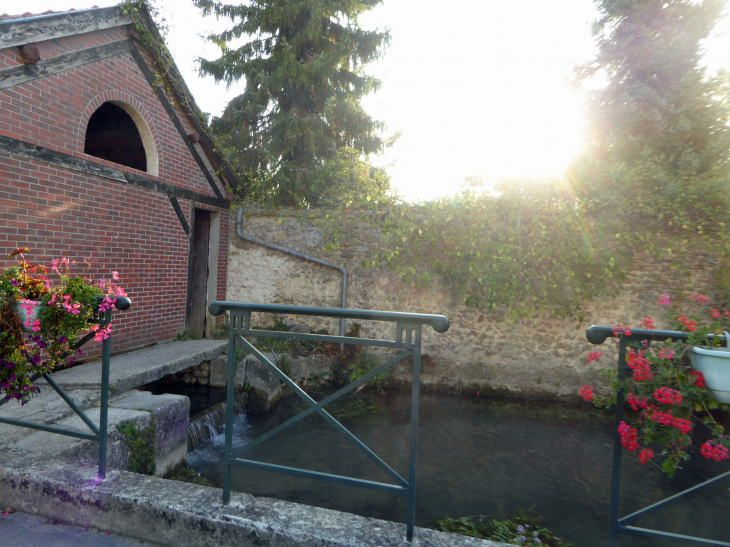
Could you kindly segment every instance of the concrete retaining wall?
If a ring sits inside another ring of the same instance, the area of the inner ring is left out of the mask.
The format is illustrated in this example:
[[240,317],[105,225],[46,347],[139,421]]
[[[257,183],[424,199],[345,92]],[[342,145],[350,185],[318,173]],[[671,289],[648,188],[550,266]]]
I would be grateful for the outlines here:
[[304,547],[499,547],[505,545],[416,527],[413,544],[405,541],[405,524],[367,518],[341,512],[232,492],[230,505],[221,504],[221,490],[119,471],[110,471],[106,479],[99,481],[92,469],[66,465],[59,461],[19,457],[0,466],[0,506],[10,506],[17,510],[78,525],[116,533],[171,547],[251,547],[255,546]]

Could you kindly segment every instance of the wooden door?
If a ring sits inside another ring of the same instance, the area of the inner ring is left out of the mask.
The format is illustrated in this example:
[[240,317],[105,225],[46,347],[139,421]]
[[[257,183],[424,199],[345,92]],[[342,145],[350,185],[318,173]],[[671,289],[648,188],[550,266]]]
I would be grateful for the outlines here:
[[205,210],[195,208],[192,221],[193,231],[190,245],[186,307],[186,332],[205,338],[206,333],[208,272],[209,268],[211,213]]

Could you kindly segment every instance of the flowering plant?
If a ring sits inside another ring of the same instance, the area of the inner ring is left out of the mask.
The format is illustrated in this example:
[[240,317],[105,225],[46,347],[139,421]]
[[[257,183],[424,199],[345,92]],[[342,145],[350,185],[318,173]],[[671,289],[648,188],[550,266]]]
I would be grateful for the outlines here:
[[[35,394],[41,392],[37,386],[32,385],[32,376],[41,373],[48,373],[65,366],[73,365],[81,350],[74,350],[80,334],[87,330],[94,334],[94,339],[100,341],[108,337],[111,331],[111,323],[102,327],[92,322],[97,311],[107,311],[113,307],[118,296],[126,296],[125,291],[114,282],[119,280],[116,272],[112,272],[112,280],[96,280],[88,276],[72,276],[69,271],[76,263],[65,258],[53,260],[49,266],[28,263],[24,254],[31,252],[26,248],[16,248],[9,255],[18,257],[18,265],[6,269],[0,276],[0,384],[6,400],[15,399],[24,404]],[[23,313],[23,320],[18,313],[18,307]],[[91,267],[91,260],[86,260],[87,266]]]
[[[685,306],[671,304],[669,294],[660,295],[659,304],[668,306],[673,330],[687,333],[687,340],[630,342],[627,352],[627,374],[625,379],[619,380],[615,371],[610,371],[613,390],[621,389],[631,410],[618,429],[623,447],[636,454],[643,465],[661,458],[661,468],[672,477],[683,461],[689,458],[687,451],[692,443],[691,434],[700,422],[710,438],[701,445],[701,454],[706,458],[718,461],[728,458],[730,438],[712,413],[720,409],[728,411],[730,407],[720,404],[712,398],[706,389],[703,374],[692,368],[689,351],[693,346],[718,347],[726,341],[723,332],[730,331],[730,313],[726,309],[712,308],[707,296],[694,293],[685,299]],[[591,385],[581,387],[581,397],[598,405],[610,405],[612,401],[597,398]],[[622,324],[613,328],[614,337],[631,336],[631,329]],[[655,327],[654,321],[647,317],[641,323],[642,328],[652,331]],[[588,357],[589,362],[603,356],[602,352],[592,352]]]

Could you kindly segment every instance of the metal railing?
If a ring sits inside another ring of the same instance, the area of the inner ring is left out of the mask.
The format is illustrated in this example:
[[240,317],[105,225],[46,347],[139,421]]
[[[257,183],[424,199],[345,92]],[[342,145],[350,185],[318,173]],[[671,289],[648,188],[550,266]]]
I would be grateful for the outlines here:
[[[102,341],[102,369],[100,403],[100,422],[98,427],[91,420],[47,373],[37,374],[31,377],[31,384],[42,376],[46,381],[73,410],[92,432],[90,433],[39,423],[0,417],[0,423],[74,437],[99,442],[99,455],[98,478],[106,478],[108,403],[109,397],[109,377],[111,346],[111,335]],[[92,323],[105,327],[111,322],[112,310],[110,309],[103,312],[95,312]],[[125,297],[116,297],[115,308],[121,310],[128,310],[131,305],[131,300]],[[93,332],[86,335],[74,345],[73,350],[77,350],[93,338]],[[6,400],[0,400],[0,405],[5,404]]]
[[[392,312],[227,302],[214,302],[208,308],[214,317],[230,312],[227,376],[227,390],[223,490],[223,504],[230,503],[231,475],[232,467],[245,467],[336,483],[373,489],[408,497],[406,540],[412,541],[415,515],[416,465],[421,357],[421,330],[423,325],[430,325],[439,333],[447,332],[450,322],[446,316]],[[412,395],[410,425],[410,451],[407,481],[323,408],[408,357],[413,358]],[[313,399],[251,344],[243,336],[278,338],[330,343],[372,346],[401,349],[401,353],[319,402]],[[238,457],[313,413],[317,413],[348,439],[391,478],[396,484],[378,482],[243,459]],[[243,447],[233,451],[233,417],[237,341],[267,367],[290,389],[309,405],[307,409]],[[344,319],[380,321],[395,323],[394,340],[387,340],[251,329],[251,312],[260,312],[285,315],[303,315]]]
[[[632,523],[639,517],[647,514],[671,502],[729,476],[730,471],[660,501],[621,518],[618,516],[620,496],[622,445],[618,429],[624,417],[624,395],[622,389],[617,389],[616,396],[614,431],[613,464],[612,470],[611,487],[609,547],[615,547],[618,534],[638,536],[650,536],[681,540],[700,544],[730,547],[730,543],[634,526]],[[627,361],[626,356],[629,343],[646,341],[687,340],[688,334],[676,331],[665,331],[638,329],[631,328],[631,335],[621,334],[619,341],[618,368],[618,380],[624,380],[627,373]],[[587,329],[586,336],[589,342],[598,345],[603,344],[607,338],[614,336],[614,327],[592,326]]]

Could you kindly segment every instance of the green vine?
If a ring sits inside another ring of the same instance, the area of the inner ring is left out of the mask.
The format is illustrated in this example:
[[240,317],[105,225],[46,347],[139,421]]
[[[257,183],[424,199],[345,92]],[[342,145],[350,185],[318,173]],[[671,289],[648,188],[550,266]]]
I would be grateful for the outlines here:
[[647,178],[646,173],[633,173],[622,186],[607,187],[601,194],[577,195],[562,182],[505,181],[494,192],[487,192],[477,183],[455,196],[413,205],[394,198],[365,199],[331,209],[305,209],[247,208],[246,215],[272,216],[278,225],[288,216],[319,227],[326,233],[326,251],[354,244],[358,227],[367,226],[378,237],[379,250],[364,261],[363,267],[386,267],[396,272],[407,286],[426,288],[437,284],[458,294],[467,306],[486,312],[495,312],[509,322],[518,319],[537,319],[542,313],[584,320],[586,303],[600,296],[617,296],[628,270],[640,268],[642,257],[660,261],[667,270],[679,273],[683,289],[690,290],[694,263],[688,260],[688,252],[711,257],[706,262],[714,277],[716,300],[725,304],[730,292],[730,237],[723,231],[728,222],[727,203],[718,181],[688,181],[681,187],[641,192],[633,177]]
[[382,249],[366,266],[385,264],[399,274],[407,285],[429,287],[436,281],[462,295],[467,306],[488,312],[500,308],[506,310],[508,320],[536,318],[539,313],[548,312],[554,315],[582,319],[584,302],[601,295],[615,294],[623,277],[623,269],[627,256],[615,245],[606,243],[585,211],[583,204],[564,195],[561,188],[545,184],[528,182],[502,187],[500,194],[479,193],[469,189],[457,196],[417,205],[401,204],[376,221],[382,228]]
[[138,36],[138,41],[151,56],[155,78],[154,86],[163,88],[173,106],[181,104],[189,114],[193,116],[202,128],[208,128],[208,115],[200,110],[189,91],[177,68],[166,44],[165,40],[168,30],[165,20],[153,3],[147,0],[127,0],[119,6],[120,13],[133,21],[132,25]]
[[149,426],[142,431],[139,430],[134,423],[126,422],[117,425],[117,429],[124,438],[126,446],[130,451],[127,470],[131,472],[148,475],[154,475],[156,468],[156,455],[155,450],[157,435],[156,423],[151,419]]

